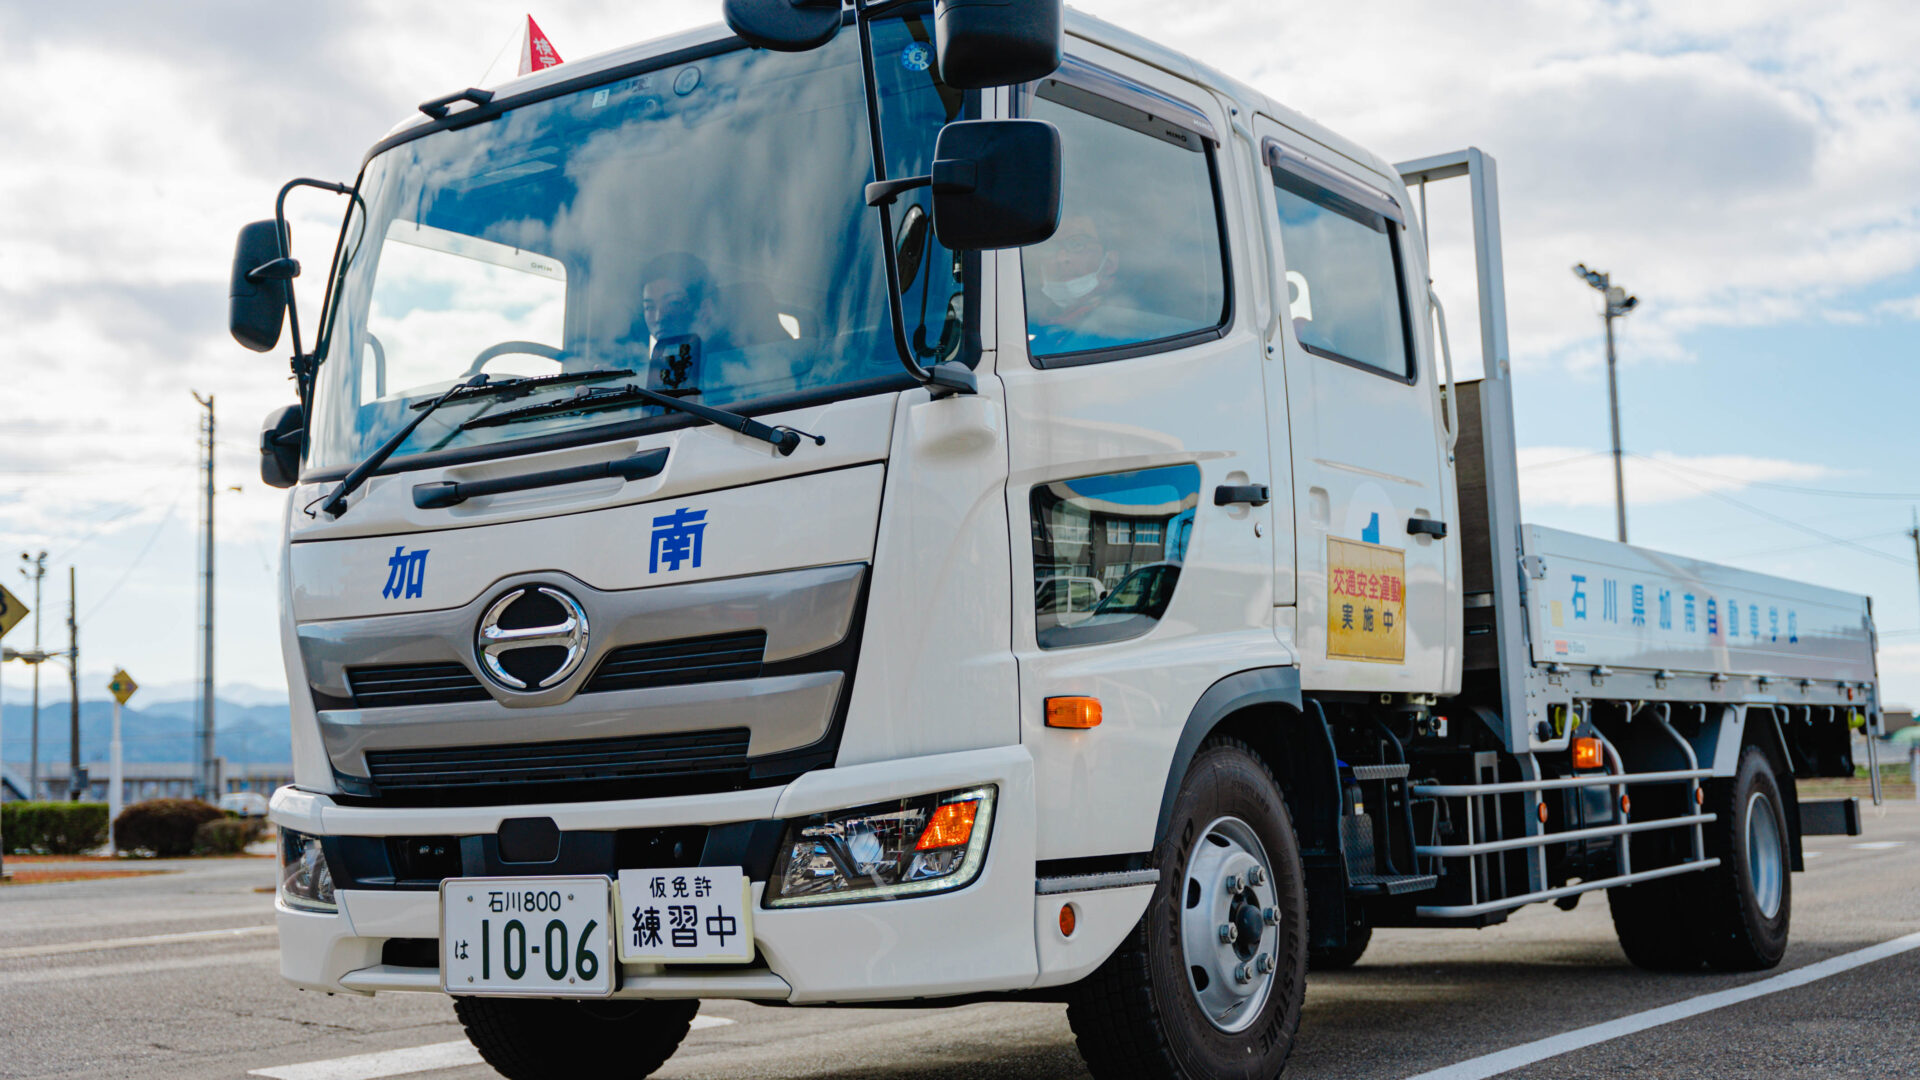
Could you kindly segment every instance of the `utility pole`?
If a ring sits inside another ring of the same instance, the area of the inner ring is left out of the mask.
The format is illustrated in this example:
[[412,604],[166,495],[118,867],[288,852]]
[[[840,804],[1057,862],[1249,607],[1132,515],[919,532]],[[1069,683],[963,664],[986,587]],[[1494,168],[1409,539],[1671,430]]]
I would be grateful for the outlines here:
[[[27,797],[30,801],[39,798],[38,772],[39,761],[40,686],[39,663],[32,664],[32,695],[31,700],[29,781]],[[41,583],[45,573],[48,554],[43,549],[35,557],[23,552],[20,557],[25,565],[20,569],[21,575],[32,582],[34,591],[33,615],[34,619],[33,652],[41,652]]]
[[[1916,568],[1920,572],[1920,508],[1914,508],[1913,527],[1908,530],[1908,536],[1915,542]],[[1919,792],[1916,797],[1920,797]]]
[[77,599],[75,567],[69,565],[69,589],[70,593],[68,623],[70,646],[68,653],[70,690],[70,740],[69,801],[79,801],[86,785],[81,763],[80,728],[80,704],[78,674]]
[[1616,489],[1616,511],[1617,539],[1622,543],[1627,542],[1627,534],[1619,402],[1617,386],[1614,320],[1631,312],[1638,304],[1638,296],[1630,296],[1623,287],[1612,285],[1608,273],[1589,270],[1584,264],[1576,264],[1574,272],[1602,294],[1605,300],[1604,315],[1613,461]]
[[195,391],[193,397],[206,411],[202,418],[204,487],[203,496],[203,543],[200,578],[200,694],[196,754],[195,795],[210,800],[217,797],[215,777],[214,684],[214,593],[215,425],[214,396],[210,394],[203,398]]

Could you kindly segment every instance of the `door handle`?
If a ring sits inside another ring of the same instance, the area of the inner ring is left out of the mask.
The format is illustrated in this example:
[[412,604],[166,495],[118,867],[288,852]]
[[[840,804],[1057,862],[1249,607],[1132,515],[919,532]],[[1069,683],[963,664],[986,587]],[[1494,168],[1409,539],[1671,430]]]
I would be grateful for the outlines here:
[[1443,521],[1418,517],[1409,519],[1406,532],[1410,535],[1426,535],[1438,539],[1445,538],[1448,533],[1447,524]]
[[1246,484],[1242,485],[1218,485],[1214,493],[1214,505],[1223,506],[1244,503],[1253,506],[1266,505],[1270,500],[1270,490],[1267,484]]

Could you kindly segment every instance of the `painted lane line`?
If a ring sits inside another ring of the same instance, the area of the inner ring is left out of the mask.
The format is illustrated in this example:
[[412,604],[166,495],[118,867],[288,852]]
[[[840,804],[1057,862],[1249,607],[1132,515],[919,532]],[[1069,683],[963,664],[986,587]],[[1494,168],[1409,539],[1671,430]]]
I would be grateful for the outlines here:
[[263,925],[68,943],[6,948],[0,948],[0,959],[6,959],[60,955],[95,951],[242,937],[275,933],[276,926]]
[[276,948],[241,952],[228,952],[206,955],[77,967],[60,967],[0,973],[0,991],[22,986],[109,977],[124,978],[144,977],[159,973],[203,968],[257,964],[277,973],[280,954]]
[[1703,995],[1561,1034],[1419,1074],[1408,1080],[1484,1080],[1552,1057],[1807,984],[1916,949],[1920,949],[1920,931],[1873,946],[1836,956],[1735,988]]
[[[446,1042],[325,1060],[250,1070],[247,1075],[279,1080],[379,1080],[386,1077],[484,1064],[481,1055],[468,1041],[463,1039]],[[732,1019],[701,1014],[695,1017],[691,1025],[693,1030],[734,1024]]]
[[1903,846],[1906,841],[1894,840],[1855,843],[1851,846],[1857,850],[1886,850]]

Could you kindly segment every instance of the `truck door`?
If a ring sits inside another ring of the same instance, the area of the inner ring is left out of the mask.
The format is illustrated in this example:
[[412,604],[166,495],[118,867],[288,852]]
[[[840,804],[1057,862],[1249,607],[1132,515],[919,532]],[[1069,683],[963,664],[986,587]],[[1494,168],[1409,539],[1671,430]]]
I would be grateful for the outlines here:
[[[1247,299],[1247,267],[1261,252],[1244,244],[1251,193],[1220,138],[1228,124],[1214,98],[1196,87],[1114,54],[1083,46],[1098,59],[1072,58],[1054,76],[1023,92],[1017,108],[1059,127],[1063,151],[1063,224],[1051,240],[1003,258],[999,363],[1008,409],[1014,584],[1014,649],[1020,664],[1023,736],[1035,759],[1042,859],[1149,848],[1170,760],[1188,713],[1209,684],[1236,670],[1288,662],[1272,631],[1273,505],[1285,502],[1287,477],[1270,475],[1258,322]],[[1045,698],[1089,694],[1104,702],[1104,720],[1096,732],[1044,727]]]
[[1424,254],[1389,180],[1264,117],[1260,125],[1269,225],[1289,289],[1274,343],[1284,362],[1294,476],[1298,582],[1297,633],[1306,688],[1421,692],[1446,690],[1458,613],[1448,585],[1455,543],[1441,539],[1451,527],[1452,479],[1426,320]]

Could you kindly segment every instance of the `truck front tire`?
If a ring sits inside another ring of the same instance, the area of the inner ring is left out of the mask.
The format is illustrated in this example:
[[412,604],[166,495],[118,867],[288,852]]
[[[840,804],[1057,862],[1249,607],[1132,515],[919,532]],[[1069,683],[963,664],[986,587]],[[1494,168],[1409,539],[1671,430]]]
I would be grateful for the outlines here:
[[508,1080],[574,1080],[581,1077],[640,1078],[651,1075],[672,1055],[688,1032],[699,1005],[697,1000],[663,1001],[584,1001],[540,999],[457,997],[454,1009],[469,1039],[489,1065]]
[[1298,846],[1287,807],[1268,767],[1247,745],[1222,737],[1203,744],[1180,787],[1167,832],[1154,854],[1162,875],[1146,914],[1110,959],[1074,989],[1067,1012],[1081,1055],[1096,1080],[1270,1080],[1279,1075],[1291,1051],[1301,1015],[1306,973],[1306,894]]

